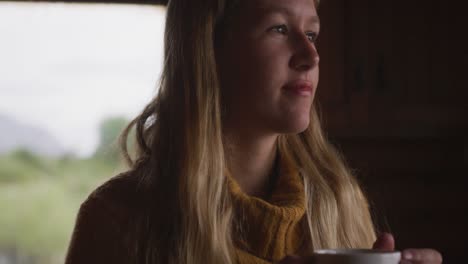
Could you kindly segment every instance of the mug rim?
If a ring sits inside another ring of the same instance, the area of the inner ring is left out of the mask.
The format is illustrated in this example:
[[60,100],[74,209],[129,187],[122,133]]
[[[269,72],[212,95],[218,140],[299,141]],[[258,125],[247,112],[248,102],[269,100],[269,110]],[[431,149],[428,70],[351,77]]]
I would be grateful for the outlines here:
[[313,254],[322,255],[349,255],[366,254],[370,255],[381,254],[389,255],[394,254],[400,254],[401,252],[397,250],[391,251],[382,250],[364,249],[317,249],[319,250],[314,250]]

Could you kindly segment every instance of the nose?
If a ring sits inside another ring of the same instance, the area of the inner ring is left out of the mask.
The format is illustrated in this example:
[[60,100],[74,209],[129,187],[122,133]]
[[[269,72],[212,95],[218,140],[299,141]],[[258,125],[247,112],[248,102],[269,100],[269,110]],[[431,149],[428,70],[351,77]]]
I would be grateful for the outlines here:
[[318,66],[319,62],[319,55],[315,45],[315,43],[311,42],[305,34],[301,34],[301,36],[296,37],[296,42],[292,45],[293,49],[293,55],[290,61],[290,67],[298,71],[307,71],[312,69]]

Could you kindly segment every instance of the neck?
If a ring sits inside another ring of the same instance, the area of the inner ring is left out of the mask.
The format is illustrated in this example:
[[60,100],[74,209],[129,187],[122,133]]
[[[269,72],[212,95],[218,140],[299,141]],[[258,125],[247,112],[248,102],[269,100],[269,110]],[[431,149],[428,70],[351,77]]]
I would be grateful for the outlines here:
[[271,182],[277,153],[277,147],[276,143],[277,139],[277,135],[273,135],[254,138],[250,136],[243,137],[231,135],[227,137],[228,143],[227,157],[228,161],[228,165],[232,176],[238,183],[243,192],[249,195],[262,198],[266,197],[271,190],[272,186]]

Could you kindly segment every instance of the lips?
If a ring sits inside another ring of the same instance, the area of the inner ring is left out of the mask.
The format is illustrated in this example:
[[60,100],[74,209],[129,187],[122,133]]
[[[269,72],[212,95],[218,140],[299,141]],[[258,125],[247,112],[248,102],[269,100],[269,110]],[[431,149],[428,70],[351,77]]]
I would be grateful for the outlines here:
[[300,95],[305,95],[303,96],[311,95],[313,90],[311,82],[303,80],[295,80],[297,81],[293,81],[286,84],[283,88],[284,89],[289,92]]

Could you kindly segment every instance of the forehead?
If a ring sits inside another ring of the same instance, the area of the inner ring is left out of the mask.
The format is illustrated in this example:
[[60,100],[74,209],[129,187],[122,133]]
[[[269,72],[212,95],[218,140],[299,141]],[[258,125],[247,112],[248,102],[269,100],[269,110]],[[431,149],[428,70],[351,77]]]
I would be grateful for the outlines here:
[[242,0],[243,11],[244,11],[253,15],[262,15],[272,13],[279,13],[291,16],[306,16],[310,17],[312,16],[316,17],[317,13],[314,0]]

